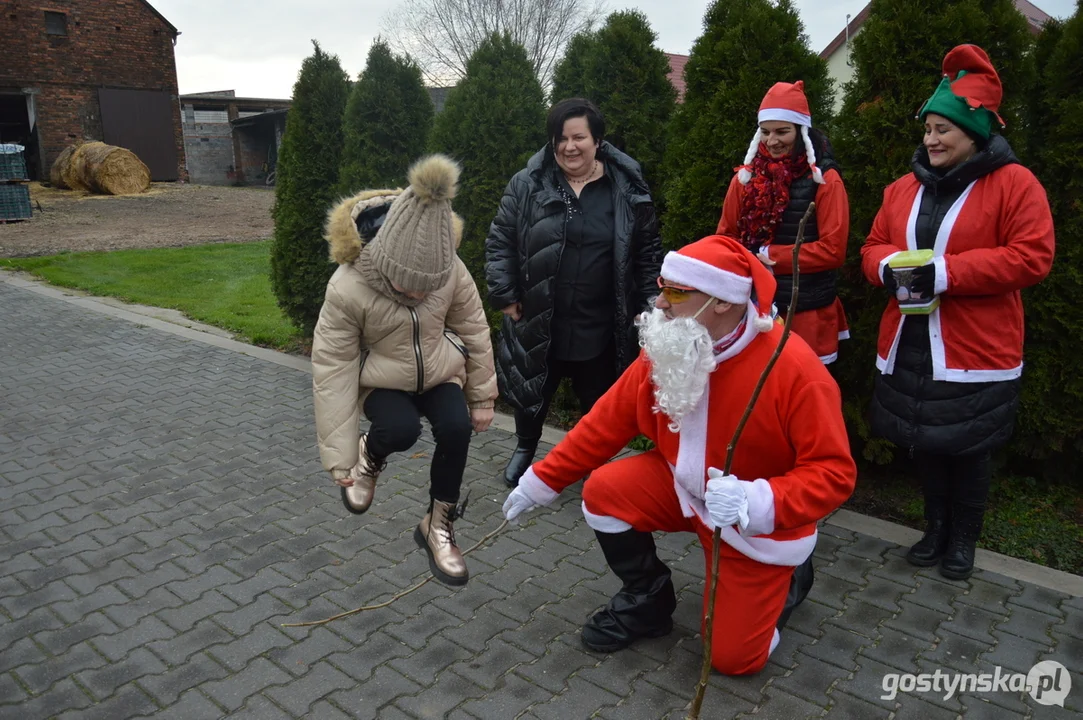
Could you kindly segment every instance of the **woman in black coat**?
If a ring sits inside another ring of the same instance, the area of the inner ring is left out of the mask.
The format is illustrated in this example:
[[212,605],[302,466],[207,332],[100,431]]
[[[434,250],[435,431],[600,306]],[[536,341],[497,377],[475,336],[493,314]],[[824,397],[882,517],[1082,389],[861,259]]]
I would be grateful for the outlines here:
[[547,122],[549,142],[510,180],[486,240],[486,275],[489,303],[504,312],[501,337],[496,347],[497,373],[502,397],[515,408],[517,447],[503,475],[507,486],[514,487],[533,460],[550,403],[562,379],[568,377],[585,414],[639,353],[634,317],[649,307],[660,271],[661,251],[656,211],[638,162],[604,141],[605,121],[593,103],[579,98],[560,101],[550,111]]

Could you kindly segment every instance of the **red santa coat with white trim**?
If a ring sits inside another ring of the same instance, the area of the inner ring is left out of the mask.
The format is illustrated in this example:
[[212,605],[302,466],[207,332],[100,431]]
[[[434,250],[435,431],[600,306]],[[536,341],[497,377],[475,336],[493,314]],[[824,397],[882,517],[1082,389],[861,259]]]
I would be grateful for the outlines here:
[[[840,506],[853,492],[857,469],[851,457],[838,386],[807,344],[792,334],[766,383],[737,446],[731,472],[757,488],[749,493],[750,528],[740,535],[732,528],[724,528],[723,539],[745,555],[769,564],[798,565],[813,551],[817,521]],[[651,410],[655,404],[649,362],[642,353],[594,407],[543,460],[533,465],[530,472],[556,493],[614,457],[639,433],[650,438],[675,472],[675,490],[705,524],[711,524],[703,503],[709,467],[723,468],[728,444],[761,373],[778,342],[783,327],[776,324],[768,333],[757,333],[750,325],[745,335],[723,358],[711,375],[706,410],[706,428],[696,428],[691,415],[685,419],[680,436],[669,431],[669,417]],[[691,466],[691,477],[680,476]]]
[[[941,295],[940,305],[929,318],[934,380],[977,382],[1008,380],[1020,376],[1023,359],[1024,317],[1020,290],[1040,282],[1050,271],[1054,253],[1054,229],[1046,193],[1034,175],[1018,163],[999,168],[974,182],[948,212],[935,241],[936,289]],[[916,248],[915,224],[924,188],[912,172],[886,188],[883,202],[861,253],[864,275],[873,284],[882,286],[882,268],[894,253]],[[886,374],[891,374],[903,320],[896,301],[891,300],[882,315],[878,343],[877,367]]]

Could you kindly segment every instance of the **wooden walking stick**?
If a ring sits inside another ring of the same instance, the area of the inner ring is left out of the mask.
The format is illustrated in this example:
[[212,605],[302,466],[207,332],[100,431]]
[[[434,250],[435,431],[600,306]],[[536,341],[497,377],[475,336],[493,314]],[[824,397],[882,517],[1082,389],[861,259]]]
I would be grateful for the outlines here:
[[[774,352],[763,370],[742,416],[727,447],[724,470],[725,475],[730,474],[735,448],[763,387],[789,336],[797,303],[799,284],[799,251],[804,239],[805,227],[809,218],[815,209],[815,202],[811,202],[800,222],[792,252],[793,272],[793,283],[789,305],[782,334]],[[712,545],[711,577],[703,642],[703,659],[700,677],[688,720],[698,720],[711,668],[711,652],[713,633],[714,610],[716,598],[719,567],[719,551],[721,540],[721,527],[715,527]]]

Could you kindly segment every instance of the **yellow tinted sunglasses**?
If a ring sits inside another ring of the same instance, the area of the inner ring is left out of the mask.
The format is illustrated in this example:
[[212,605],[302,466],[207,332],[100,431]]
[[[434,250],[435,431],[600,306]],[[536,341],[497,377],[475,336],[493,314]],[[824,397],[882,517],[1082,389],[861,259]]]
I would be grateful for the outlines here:
[[673,305],[683,303],[690,299],[693,294],[697,292],[696,290],[679,286],[667,285],[660,275],[657,279],[657,283],[662,295],[669,304]]

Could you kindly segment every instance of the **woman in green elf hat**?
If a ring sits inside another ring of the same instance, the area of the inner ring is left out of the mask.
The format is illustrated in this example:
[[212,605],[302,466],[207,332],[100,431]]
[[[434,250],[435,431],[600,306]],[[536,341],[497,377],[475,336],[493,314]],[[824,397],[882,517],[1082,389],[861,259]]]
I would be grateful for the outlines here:
[[1054,230],[1045,191],[1031,172],[1019,164],[1007,141],[993,130],[1004,125],[997,112],[1002,96],[1000,80],[986,53],[974,44],[952,48],[943,61],[943,79],[919,112],[925,138],[912,159],[912,172],[889,186],[862,252],[864,274],[872,284],[886,286],[891,296],[880,323],[875,391],[871,409],[873,431],[905,449],[922,471],[927,526],[923,538],[907,552],[907,561],[918,566],[940,565],[940,574],[956,580],[971,575],[991,477],[991,453],[1011,437],[1018,400],[1023,360],[1023,316],[1021,290],[1042,281],[1049,272],[1054,254]]

